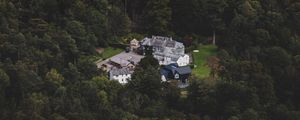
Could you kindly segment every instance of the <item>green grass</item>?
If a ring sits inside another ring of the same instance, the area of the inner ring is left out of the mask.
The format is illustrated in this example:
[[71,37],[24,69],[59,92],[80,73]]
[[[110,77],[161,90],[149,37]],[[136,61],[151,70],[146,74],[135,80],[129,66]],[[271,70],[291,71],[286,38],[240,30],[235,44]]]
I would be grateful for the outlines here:
[[207,65],[207,59],[212,56],[216,55],[217,51],[217,47],[214,45],[200,45],[196,48],[200,51],[199,52],[195,52],[191,53],[193,54],[193,61],[196,66],[191,73],[197,77],[201,78],[205,78],[209,77],[210,73],[210,69]]
[[102,59],[102,56],[99,54],[95,54],[91,55],[80,55],[80,56],[79,60],[82,61],[96,62],[97,61]]
[[105,48],[103,52],[100,54],[92,55],[84,56],[80,56],[80,60],[84,61],[97,62],[95,61],[106,59],[111,57],[122,52],[123,50],[124,49],[117,48],[107,47],[109,48]]
[[97,55],[83,56],[81,56],[81,60],[93,62],[97,61],[103,58],[100,56],[102,55],[98,54]]
[[105,59],[109,58],[113,56],[122,52],[123,50],[124,49],[116,48],[108,47],[107,49],[106,47],[101,55],[102,58]]

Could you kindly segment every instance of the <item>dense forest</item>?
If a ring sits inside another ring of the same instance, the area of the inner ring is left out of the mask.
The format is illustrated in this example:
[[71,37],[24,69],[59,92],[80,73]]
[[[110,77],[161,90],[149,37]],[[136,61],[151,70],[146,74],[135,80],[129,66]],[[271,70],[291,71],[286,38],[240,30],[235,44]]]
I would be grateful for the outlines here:
[[[7,120],[155,120],[300,120],[300,8],[300,0],[294,0],[0,0],[0,120]],[[187,47],[192,47],[197,44],[208,44],[207,38],[216,33],[216,43],[218,47],[218,55],[220,67],[217,71],[216,83],[212,85],[197,77],[191,77],[186,97],[182,97],[180,89],[169,83],[161,83],[156,64],[147,64],[154,61],[150,56],[146,57],[133,75],[132,79],[127,85],[122,85],[115,81],[107,80],[105,73],[98,70],[94,62],[83,58],[97,54],[94,48],[111,46],[133,36],[146,36],[157,35],[173,37],[184,42]]]

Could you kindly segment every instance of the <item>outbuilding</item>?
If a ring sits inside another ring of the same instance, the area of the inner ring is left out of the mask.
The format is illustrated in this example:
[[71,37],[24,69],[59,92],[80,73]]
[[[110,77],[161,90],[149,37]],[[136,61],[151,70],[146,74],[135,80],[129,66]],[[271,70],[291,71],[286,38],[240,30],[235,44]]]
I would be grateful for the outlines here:
[[109,76],[110,80],[115,80],[122,84],[125,84],[129,82],[127,81],[131,79],[132,70],[131,72],[130,69],[126,68],[125,68],[114,68],[109,71]]
[[162,80],[162,81],[175,80],[179,80],[183,83],[186,83],[188,78],[191,74],[192,71],[190,67],[188,66],[179,66],[175,63],[174,63],[163,67],[163,69],[162,67],[160,71],[162,78],[161,76]]

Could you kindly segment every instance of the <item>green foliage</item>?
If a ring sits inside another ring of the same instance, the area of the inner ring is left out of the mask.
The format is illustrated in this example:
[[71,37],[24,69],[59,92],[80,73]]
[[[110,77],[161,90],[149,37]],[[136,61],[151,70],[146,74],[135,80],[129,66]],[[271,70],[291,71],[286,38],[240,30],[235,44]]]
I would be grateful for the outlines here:
[[84,54],[93,53],[94,51],[94,46],[93,46],[95,43],[95,39],[91,37],[95,37],[90,35],[94,35],[92,34],[87,34],[85,27],[81,22],[73,20],[73,21],[68,22],[66,26],[67,26],[66,29],[75,40],[78,47],[80,51],[82,51],[86,53]]
[[136,33],[130,33],[125,36],[121,38],[124,40],[122,42],[126,44],[129,43],[130,43],[130,41],[134,39],[141,40],[144,38],[144,35]]
[[51,114],[51,119],[56,120],[68,120],[62,116],[58,114],[53,114],[52,116]]
[[170,27],[169,23],[171,19],[171,9],[169,5],[170,4],[170,0],[150,0],[152,1],[148,1],[143,12],[143,24],[145,25],[145,29],[144,31],[148,33],[150,35],[170,35],[169,27]]
[[0,108],[1,106],[0,111],[1,112],[0,115],[1,116],[0,119],[3,119],[5,116],[5,112],[6,112],[4,108],[5,108],[6,100],[5,94],[5,90],[10,84],[9,76],[4,72],[6,71],[3,71],[0,67]]
[[109,18],[110,28],[111,34],[112,32],[115,37],[115,35],[118,36],[124,36],[130,32],[131,31],[130,26],[131,28],[131,22],[128,16],[122,12],[119,8],[113,7],[111,10],[110,16]]
[[162,91],[161,78],[159,72],[153,66],[149,66],[145,68],[137,68],[132,76],[132,79],[128,84],[129,89],[132,89],[146,95],[150,98],[155,99],[159,99],[162,95]]
[[[294,120],[293,117],[295,116],[291,115],[289,114],[291,114],[287,107],[284,105],[277,105],[275,106],[274,106],[270,113],[270,118],[274,120],[286,119],[289,120]],[[296,119],[296,116],[295,117]]]
[[[300,50],[299,30],[300,26],[299,11],[299,1],[295,0],[153,0],[149,1],[135,0],[0,0],[0,119],[9,120],[84,120],[99,119],[110,120],[167,119],[224,120],[299,120],[300,102],[299,96]],[[200,43],[209,41],[213,33],[216,33],[216,46],[210,45],[199,46],[199,53],[193,53],[194,62],[197,66],[193,71],[197,78],[191,78],[187,89],[180,89],[170,82],[162,83],[158,70],[159,66],[157,61],[149,54],[143,59],[127,85],[122,85],[115,81],[108,80],[106,73],[100,74],[93,62],[101,58],[106,59],[120,53],[123,49],[115,49],[108,45],[119,43],[126,44],[133,38],[140,40],[146,35],[155,35],[172,36],[176,38],[183,38],[184,44],[196,46]],[[220,69],[212,70],[207,66],[209,56],[216,56],[217,48],[221,50],[218,55]],[[217,77],[213,85],[207,80],[201,80],[209,75],[211,70]],[[96,55],[95,47],[106,48],[101,55]],[[94,59],[89,56],[96,56]]]
[[144,68],[152,67],[156,69],[160,68],[159,67],[159,64],[157,60],[157,59],[154,58],[153,55],[146,55],[144,58],[143,57],[139,63],[140,67],[146,69]]
[[91,61],[79,61],[77,65],[78,71],[80,73],[84,75],[85,77],[86,75],[86,79],[90,79],[94,76],[98,75],[99,73],[99,72],[96,65],[95,64],[90,62]]
[[247,109],[243,114],[242,112],[241,119],[246,120],[258,120],[259,118],[259,116],[258,112],[252,109]]
[[[105,33],[108,27],[108,22],[104,14],[97,10],[92,8],[91,8],[89,9],[88,9],[85,16],[86,16],[86,20],[88,24],[87,30],[91,31],[97,37],[96,40],[98,45],[102,47],[106,47],[107,45],[107,41],[103,40],[105,39]],[[104,7],[107,5],[103,4]],[[98,9],[102,9],[104,8],[100,8]],[[98,2],[97,4],[99,4]]]
[[180,106],[178,104],[180,103],[179,99],[180,100],[181,91],[176,85],[169,83],[165,83],[167,82],[163,83],[162,82],[163,90],[163,98],[167,103],[167,105],[171,108],[176,108]]
[[0,82],[1,86],[1,89],[0,87],[1,91],[7,87],[8,85],[9,87],[10,82],[9,77],[5,72],[5,70],[4,72],[1,68],[0,71],[0,80],[1,84]]
[[149,104],[148,102],[150,101],[148,96],[145,95],[139,92],[133,91],[127,91],[123,92],[118,98],[119,98],[119,103],[121,104],[120,106],[125,110],[131,113],[140,112],[140,111],[143,107],[144,106],[147,104]]
[[211,115],[215,112],[216,108],[216,102],[217,102],[214,95],[212,94],[215,94],[215,88],[206,83],[202,80],[196,79],[195,78],[190,80],[190,85],[187,90],[188,90],[188,95],[187,99],[189,102],[188,106],[190,111],[194,113],[203,113],[207,115]]
[[52,69],[46,74],[45,79],[46,80],[47,80],[59,85],[62,84],[62,83],[64,79],[62,75],[57,72],[57,70],[53,69]]
[[239,83],[222,83],[218,86],[216,95],[217,103],[217,111],[223,114],[223,116],[228,117],[233,116],[231,115],[236,115],[240,114],[240,112],[245,110],[247,108],[254,107],[252,108],[257,109],[259,106],[258,102],[258,98],[256,94],[255,93],[254,89],[247,86],[242,82],[237,82]]

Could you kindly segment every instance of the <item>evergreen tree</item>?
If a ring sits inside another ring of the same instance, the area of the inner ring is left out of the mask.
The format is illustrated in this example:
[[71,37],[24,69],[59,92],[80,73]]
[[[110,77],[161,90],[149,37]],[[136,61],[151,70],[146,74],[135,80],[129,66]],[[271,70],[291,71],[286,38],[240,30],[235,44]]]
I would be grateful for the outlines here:
[[150,0],[152,1],[148,1],[143,11],[143,23],[142,23],[145,27],[144,31],[150,35],[170,35],[170,25],[171,15],[170,0]]
[[155,99],[160,99],[162,95],[162,87],[161,82],[160,75],[155,67],[149,66],[145,68],[137,68],[132,76],[132,80],[129,81],[128,85],[129,89],[131,89],[139,92],[146,95],[150,98]]

